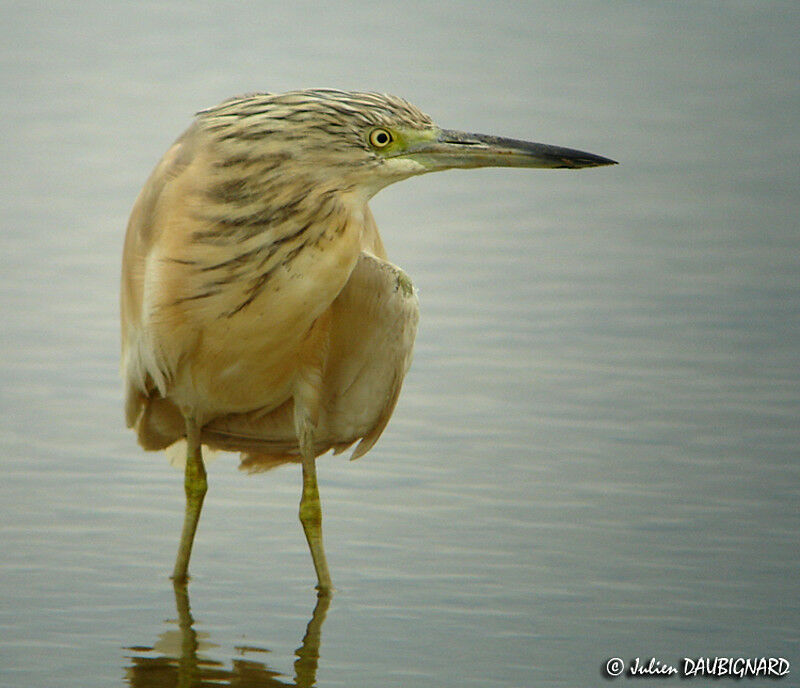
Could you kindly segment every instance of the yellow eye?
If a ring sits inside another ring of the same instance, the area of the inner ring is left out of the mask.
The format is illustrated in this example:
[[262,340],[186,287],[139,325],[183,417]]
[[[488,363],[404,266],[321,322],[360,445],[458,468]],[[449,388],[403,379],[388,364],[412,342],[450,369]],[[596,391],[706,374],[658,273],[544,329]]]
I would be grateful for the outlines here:
[[393,142],[393,137],[391,133],[385,129],[378,128],[372,131],[369,136],[369,141],[372,146],[376,148],[382,148]]

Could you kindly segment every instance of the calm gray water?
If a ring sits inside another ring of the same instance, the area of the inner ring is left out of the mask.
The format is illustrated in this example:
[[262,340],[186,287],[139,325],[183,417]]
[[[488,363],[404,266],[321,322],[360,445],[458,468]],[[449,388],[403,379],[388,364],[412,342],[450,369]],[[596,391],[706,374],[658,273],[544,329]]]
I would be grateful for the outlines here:
[[[606,684],[600,670],[610,656],[681,664],[682,657],[786,657],[792,673],[777,683],[758,678],[712,685],[799,685],[800,302],[798,4],[793,2],[355,3],[47,3],[3,1],[0,244],[0,686],[176,686],[194,671],[211,685],[264,686],[588,687]],[[372,204],[390,254],[417,282],[423,310],[416,357],[393,421],[375,450],[354,465],[339,457],[319,460],[328,554],[338,592],[316,615],[311,564],[296,514],[301,479],[296,466],[248,477],[230,454],[209,465],[210,488],[194,554],[190,599],[175,599],[169,578],[182,518],[182,476],[158,454],[144,454],[122,422],[117,323],[118,266],[127,213],[152,166],[197,110],[236,93],[308,86],[377,89],[404,95],[446,126],[580,147],[621,160],[618,168],[573,172],[489,170],[427,176],[388,188]],[[676,677],[646,681],[620,677],[613,684],[678,685]]]

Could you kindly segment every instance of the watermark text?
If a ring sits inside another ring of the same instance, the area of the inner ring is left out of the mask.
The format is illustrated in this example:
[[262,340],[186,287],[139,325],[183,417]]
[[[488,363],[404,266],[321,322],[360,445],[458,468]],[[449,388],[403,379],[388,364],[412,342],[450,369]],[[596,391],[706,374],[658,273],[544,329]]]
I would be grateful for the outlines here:
[[669,678],[675,676],[686,679],[693,678],[732,678],[743,679],[759,677],[780,678],[790,674],[790,661],[781,657],[685,657],[672,663],[655,657],[635,658],[626,661],[618,657],[611,657],[602,664],[602,672],[608,678],[612,679],[620,677],[634,678],[639,677],[654,677]]

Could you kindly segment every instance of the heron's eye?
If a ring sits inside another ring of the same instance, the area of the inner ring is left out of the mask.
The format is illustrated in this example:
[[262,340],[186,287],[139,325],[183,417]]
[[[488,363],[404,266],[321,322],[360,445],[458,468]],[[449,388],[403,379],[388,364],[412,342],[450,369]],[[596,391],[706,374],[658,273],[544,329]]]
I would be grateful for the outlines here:
[[392,134],[385,129],[379,129],[381,128],[372,130],[369,136],[369,141],[372,146],[376,148],[383,148],[392,142],[393,138]]

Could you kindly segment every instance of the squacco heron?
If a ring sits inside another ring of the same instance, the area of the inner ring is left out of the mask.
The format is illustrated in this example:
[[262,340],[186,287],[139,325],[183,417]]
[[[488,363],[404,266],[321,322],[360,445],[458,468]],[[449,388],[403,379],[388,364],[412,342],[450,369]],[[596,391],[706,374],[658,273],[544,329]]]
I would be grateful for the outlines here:
[[166,449],[185,438],[185,519],[173,575],[175,583],[184,583],[207,484],[201,446],[241,452],[245,463],[271,465],[291,460],[302,464],[302,491],[299,514],[322,592],[332,586],[323,546],[315,459],[331,449],[339,453],[358,441],[351,457],[360,457],[375,444],[391,416],[410,362],[418,317],[418,302],[409,276],[389,262],[367,201],[385,186],[425,172],[476,167],[579,168],[614,164],[612,160],[581,151],[537,143],[443,129],[406,100],[383,94],[320,89],[238,97],[202,111],[161,159],[137,198],[128,225],[122,265],[121,305],[122,371],[126,386],[126,420],[146,450]]

